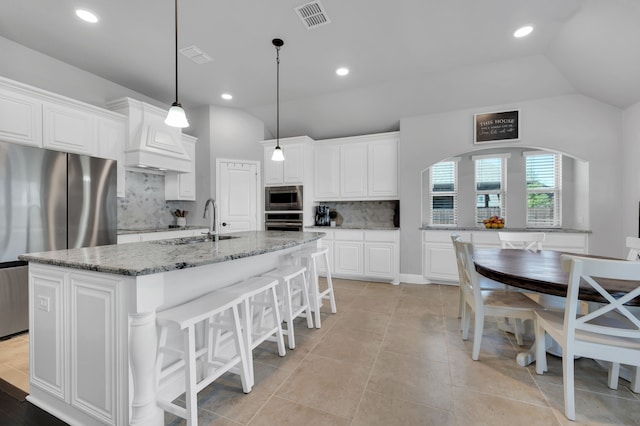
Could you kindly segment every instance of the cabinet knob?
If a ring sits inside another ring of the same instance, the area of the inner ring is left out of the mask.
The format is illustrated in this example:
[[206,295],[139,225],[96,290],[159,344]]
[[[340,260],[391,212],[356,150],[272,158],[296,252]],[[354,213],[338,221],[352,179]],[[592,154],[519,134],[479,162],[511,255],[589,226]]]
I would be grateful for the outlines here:
[[222,226],[227,226],[227,224],[228,223],[224,222],[223,221]]

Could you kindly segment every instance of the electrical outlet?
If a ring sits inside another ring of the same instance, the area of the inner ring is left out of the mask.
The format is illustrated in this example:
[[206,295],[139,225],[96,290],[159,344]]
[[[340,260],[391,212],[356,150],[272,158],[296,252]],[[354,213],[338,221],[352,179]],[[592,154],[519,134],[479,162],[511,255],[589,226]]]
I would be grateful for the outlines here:
[[50,298],[48,297],[42,296],[38,296],[37,299],[37,308],[46,312],[50,312]]

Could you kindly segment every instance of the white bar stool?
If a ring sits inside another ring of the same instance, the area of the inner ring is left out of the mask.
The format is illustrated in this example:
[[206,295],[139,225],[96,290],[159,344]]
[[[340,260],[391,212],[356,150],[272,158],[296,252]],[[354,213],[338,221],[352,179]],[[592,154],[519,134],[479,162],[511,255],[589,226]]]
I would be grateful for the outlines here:
[[[321,328],[320,308],[322,305],[322,299],[329,299],[332,313],[336,313],[337,311],[332,281],[327,248],[314,247],[310,247],[291,254],[296,265],[304,264],[307,268],[307,276],[310,289],[309,291],[311,307],[315,313],[314,323],[316,328]],[[324,262],[326,270],[326,274],[327,288],[324,290],[320,290],[318,276],[317,261],[320,257]]]
[[[187,420],[187,424],[197,426],[198,422],[197,407],[197,393],[210,384],[226,372],[238,367],[234,372],[240,375],[244,393],[249,393],[253,385],[249,370],[249,359],[244,345],[238,307],[242,300],[237,295],[212,292],[184,304],[159,312],[156,317],[160,330],[158,353],[156,361],[156,374],[158,395],[156,404],[164,410]],[[235,353],[219,354],[216,349],[218,345],[215,340],[217,336],[210,332],[211,327],[222,331],[234,341]],[[182,347],[167,344],[169,329],[178,329],[182,337]],[[198,349],[196,343],[196,326],[203,322],[207,328],[203,346]],[[183,392],[180,377],[182,371],[186,404],[186,409],[171,402]],[[197,363],[204,367],[198,372]]]
[[278,280],[271,277],[253,277],[246,280],[218,290],[218,292],[237,296],[242,299],[241,319],[243,331],[244,344],[249,362],[249,372],[252,386],[255,380],[252,350],[266,340],[276,341],[278,348],[278,354],[285,357],[286,353],[276,291]]
[[281,315],[283,319],[287,324],[287,328],[283,330],[283,334],[287,335],[288,345],[290,349],[295,349],[294,319],[300,316],[306,316],[308,328],[313,328],[309,297],[308,286],[305,274],[307,270],[305,266],[285,265],[263,274],[262,277],[267,277],[278,278],[280,290],[279,304],[281,308]]

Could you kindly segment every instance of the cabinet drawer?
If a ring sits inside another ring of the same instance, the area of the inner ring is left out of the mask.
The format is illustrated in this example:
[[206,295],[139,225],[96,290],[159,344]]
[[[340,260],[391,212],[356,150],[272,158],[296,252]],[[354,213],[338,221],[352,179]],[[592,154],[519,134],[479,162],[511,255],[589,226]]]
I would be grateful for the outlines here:
[[341,230],[339,231],[334,231],[334,241],[364,241],[364,231],[358,230]]
[[365,231],[364,238],[366,242],[398,242],[398,231],[391,231],[377,230],[375,231]]

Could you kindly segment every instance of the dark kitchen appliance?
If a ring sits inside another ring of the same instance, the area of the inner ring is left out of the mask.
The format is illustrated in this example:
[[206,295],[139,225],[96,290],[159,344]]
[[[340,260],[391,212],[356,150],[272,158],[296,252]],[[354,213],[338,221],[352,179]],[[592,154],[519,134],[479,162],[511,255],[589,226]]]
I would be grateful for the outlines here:
[[19,254],[109,244],[115,244],[117,240],[116,161],[0,142],[0,208],[3,213],[0,220],[0,337],[17,333],[28,329],[28,275],[26,263],[17,260]]
[[265,230],[284,231],[303,231],[303,213],[292,213],[265,213]]
[[290,210],[303,211],[303,186],[277,186],[275,187],[265,187],[265,211],[286,211]]
[[330,210],[329,206],[320,205],[316,206],[315,225],[318,226],[330,226]]

